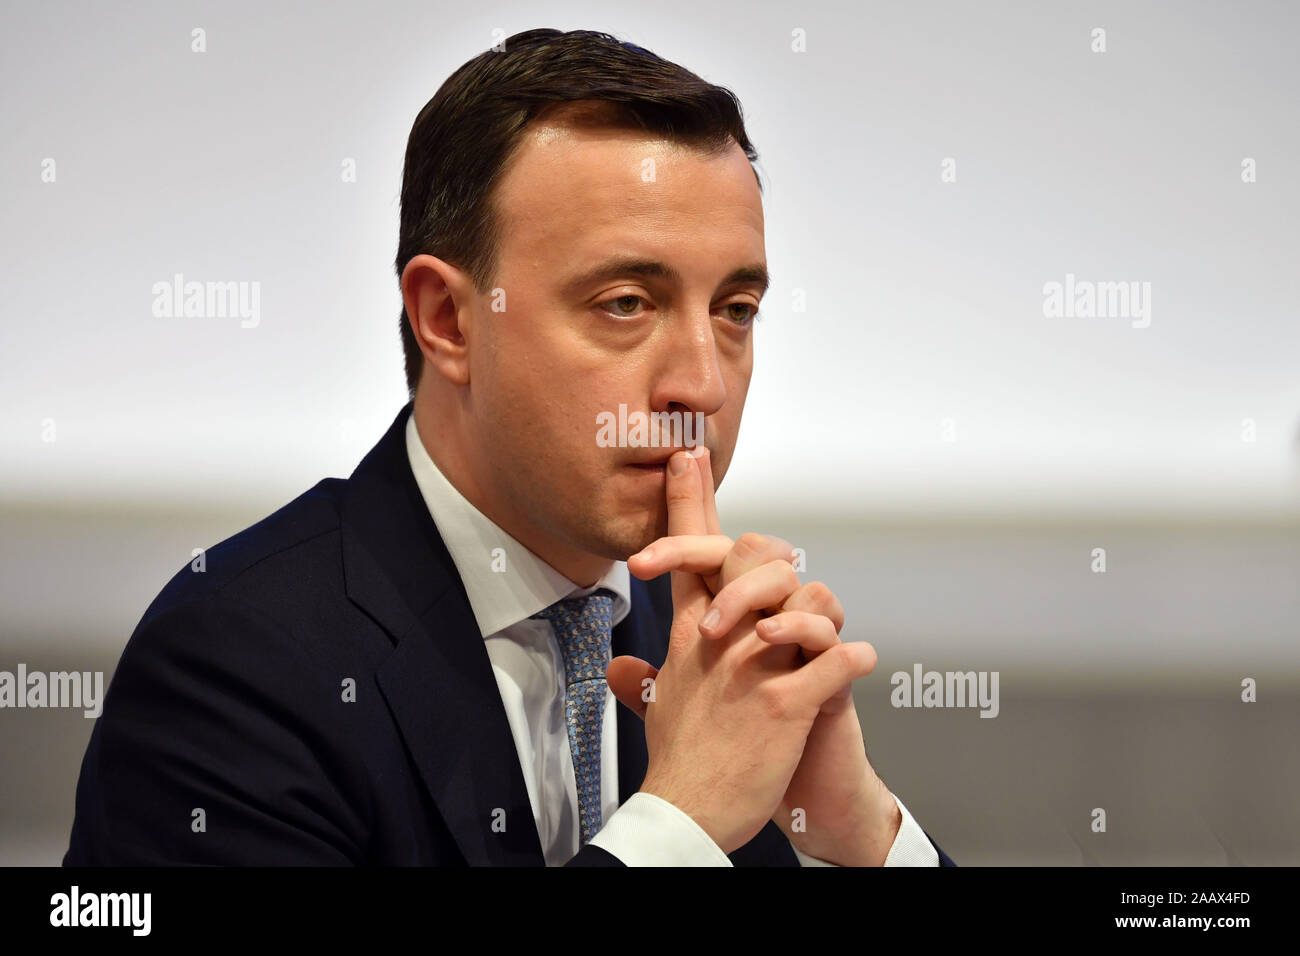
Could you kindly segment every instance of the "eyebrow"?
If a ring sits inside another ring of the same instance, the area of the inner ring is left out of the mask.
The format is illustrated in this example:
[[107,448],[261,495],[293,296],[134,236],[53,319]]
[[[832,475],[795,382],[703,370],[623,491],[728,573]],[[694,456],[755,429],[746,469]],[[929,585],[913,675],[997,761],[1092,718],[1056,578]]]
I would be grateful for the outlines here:
[[[564,288],[565,294],[574,294],[584,288],[597,282],[610,280],[624,276],[636,276],[681,283],[681,275],[676,269],[660,261],[633,257],[614,257],[601,262],[592,268],[566,282]],[[760,300],[770,286],[771,278],[766,266],[760,263],[754,263],[736,268],[723,279],[720,286],[748,285],[758,285]]]

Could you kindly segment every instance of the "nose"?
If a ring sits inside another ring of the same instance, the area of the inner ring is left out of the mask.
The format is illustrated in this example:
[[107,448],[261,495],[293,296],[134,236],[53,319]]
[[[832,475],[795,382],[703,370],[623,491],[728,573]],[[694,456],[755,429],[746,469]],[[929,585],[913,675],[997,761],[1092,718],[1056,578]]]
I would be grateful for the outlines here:
[[[660,358],[661,366],[651,397],[651,410],[657,412],[679,412],[708,418],[722,408],[727,396],[725,383],[718,357],[713,319],[706,309],[703,314],[693,314],[674,323]],[[697,433],[696,443],[704,444],[704,434]]]

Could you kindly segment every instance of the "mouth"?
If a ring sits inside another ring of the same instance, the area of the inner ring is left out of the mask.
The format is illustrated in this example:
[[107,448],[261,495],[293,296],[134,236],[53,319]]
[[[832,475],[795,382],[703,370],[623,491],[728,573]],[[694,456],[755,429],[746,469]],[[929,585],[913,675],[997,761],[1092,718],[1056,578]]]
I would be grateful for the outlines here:
[[667,467],[666,462],[659,462],[657,463],[633,463],[626,466],[629,472],[655,480],[666,480],[667,472]]
[[647,471],[653,471],[664,472],[670,458],[679,451],[685,451],[690,452],[697,451],[701,446],[694,446],[690,448],[674,448],[655,459],[638,462],[630,462],[627,466]]

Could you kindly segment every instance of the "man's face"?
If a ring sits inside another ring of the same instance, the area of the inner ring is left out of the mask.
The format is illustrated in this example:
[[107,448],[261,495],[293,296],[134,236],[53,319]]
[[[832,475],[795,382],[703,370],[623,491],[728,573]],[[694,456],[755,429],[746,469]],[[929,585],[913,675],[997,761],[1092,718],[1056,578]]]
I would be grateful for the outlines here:
[[[494,293],[477,300],[469,341],[468,406],[481,431],[463,437],[477,459],[477,482],[492,508],[524,544],[622,560],[667,532],[664,469],[633,465],[671,454],[672,447],[601,447],[597,416],[676,411],[706,426],[693,442],[709,447],[715,483],[720,483],[732,457],[753,367],[753,317],[764,290],[766,270],[762,201],[752,168],[739,145],[713,156],[636,131],[542,123],[530,127],[495,193],[495,207],[503,225]],[[614,261],[658,263],[663,274],[647,274],[625,264],[601,273]],[[674,439],[657,426],[663,445]]]

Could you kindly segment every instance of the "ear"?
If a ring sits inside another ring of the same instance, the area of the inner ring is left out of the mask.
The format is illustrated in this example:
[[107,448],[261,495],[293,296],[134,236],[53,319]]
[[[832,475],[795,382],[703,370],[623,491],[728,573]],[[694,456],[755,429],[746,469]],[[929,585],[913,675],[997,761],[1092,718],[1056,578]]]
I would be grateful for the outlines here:
[[458,268],[434,256],[422,254],[412,258],[403,271],[401,278],[401,291],[408,320],[415,338],[424,356],[425,364],[454,384],[464,385],[469,383],[469,343],[472,336],[470,305],[474,295],[473,283],[467,274]]

